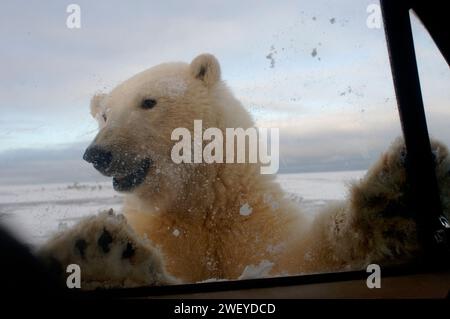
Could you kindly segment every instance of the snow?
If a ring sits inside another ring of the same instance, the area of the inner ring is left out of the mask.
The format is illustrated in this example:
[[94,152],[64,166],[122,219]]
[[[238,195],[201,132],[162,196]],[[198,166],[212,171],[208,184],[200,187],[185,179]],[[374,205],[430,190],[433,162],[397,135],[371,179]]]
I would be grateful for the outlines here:
[[[98,183],[75,183],[9,186],[11,185],[0,185],[0,223],[5,224],[23,241],[35,247],[48,239],[50,235],[60,230],[70,227],[82,217],[112,208],[117,212],[121,211],[123,196],[113,190],[111,181]],[[277,179],[285,190],[289,193],[289,197],[298,202],[304,210],[313,214],[319,208],[331,201],[344,199],[346,195],[346,186],[349,181],[363,177],[364,171],[347,171],[345,172],[334,172],[283,174],[278,175]],[[245,216],[252,213],[252,207],[247,203],[240,207],[240,213]],[[174,228],[173,235],[177,237],[181,234],[180,230]],[[268,249],[281,249],[281,247],[269,247]]]
[[247,203],[245,204],[240,207],[240,215],[245,216],[247,216],[251,214],[252,213],[252,209],[251,206]]
[[279,174],[277,177],[278,182],[282,185],[283,189],[288,193],[288,197],[299,203],[304,211],[313,213],[328,203],[339,200],[346,199],[347,191],[350,182],[358,180],[364,176],[365,171],[340,171],[338,172],[321,172],[307,173]]
[[113,190],[111,181],[101,183],[63,184],[28,185],[10,186],[0,185],[0,222],[7,225],[20,239],[33,246],[37,246],[46,240],[54,233],[69,227],[76,223],[82,217],[94,214],[104,210],[112,208],[117,212],[121,211],[122,196]]
[[252,279],[268,277],[269,273],[272,268],[274,264],[274,263],[267,260],[262,260],[259,265],[250,265],[246,266],[243,272],[239,278],[238,277],[239,280],[248,279]]

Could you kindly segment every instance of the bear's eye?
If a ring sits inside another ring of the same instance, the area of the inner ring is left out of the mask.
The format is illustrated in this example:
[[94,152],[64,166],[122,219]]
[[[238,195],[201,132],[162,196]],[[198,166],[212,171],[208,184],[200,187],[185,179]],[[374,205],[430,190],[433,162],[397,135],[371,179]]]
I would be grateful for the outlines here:
[[154,107],[157,103],[158,102],[154,99],[144,99],[141,104],[141,108],[146,109],[150,109]]

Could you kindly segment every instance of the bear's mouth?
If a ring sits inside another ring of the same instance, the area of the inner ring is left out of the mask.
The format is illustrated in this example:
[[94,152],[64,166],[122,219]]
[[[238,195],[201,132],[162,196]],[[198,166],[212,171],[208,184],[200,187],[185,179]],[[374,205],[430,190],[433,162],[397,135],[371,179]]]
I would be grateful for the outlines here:
[[144,159],[140,164],[136,170],[127,175],[123,176],[113,176],[113,187],[116,191],[120,191],[122,192],[126,191],[130,191],[140,185],[144,181],[149,169],[151,165],[151,159]]

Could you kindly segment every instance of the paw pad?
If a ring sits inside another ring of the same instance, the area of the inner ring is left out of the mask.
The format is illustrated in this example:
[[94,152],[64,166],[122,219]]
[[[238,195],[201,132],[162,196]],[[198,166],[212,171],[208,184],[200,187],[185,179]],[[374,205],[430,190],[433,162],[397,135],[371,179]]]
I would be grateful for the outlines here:
[[83,239],[78,239],[75,243],[75,247],[78,252],[82,258],[85,258],[85,253],[87,246],[87,242]]
[[103,232],[99,238],[97,242],[98,246],[101,248],[104,253],[108,253],[110,250],[110,249],[109,245],[112,243],[113,239],[110,233],[105,229],[104,228]]
[[135,250],[132,245],[131,243],[127,243],[127,245],[125,249],[122,254],[122,259],[125,259],[130,258],[135,254]]

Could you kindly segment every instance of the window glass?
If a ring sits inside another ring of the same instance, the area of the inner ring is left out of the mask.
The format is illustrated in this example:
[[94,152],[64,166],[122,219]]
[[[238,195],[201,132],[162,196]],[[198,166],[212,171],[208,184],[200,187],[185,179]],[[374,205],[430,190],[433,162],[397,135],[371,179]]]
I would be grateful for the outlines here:
[[[1,66],[0,187],[0,221],[11,228],[26,243],[35,248],[45,243],[55,232],[67,230],[82,218],[110,208],[120,212],[125,194],[114,191],[111,179],[103,176],[81,157],[97,133],[97,123],[89,113],[90,98],[97,93],[107,93],[122,81],[156,64],[173,61],[189,62],[200,53],[209,52],[215,55],[220,63],[223,78],[235,96],[251,114],[257,127],[279,128],[280,158],[277,179],[286,194],[300,210],[312,218],[326,205],[339,201],[348,201],[351,182],[357,182],[401,133],[386,45],[378,2],[373,0],[317,1],[241,1],[224,2],[178,1],[125,3],[121,1],[78,1],[81,11],[81,28],[69,28],[66,20],[70,14],[64,4],[46,1],[29,3],[11,2],[2,5],[0,62]],[[421,75],[431,132],[439,138],[448,139],[446,117],[449,112],[443,104],[449,97],[449,74],[431,41],[420,34],[417,47]],[[239,215],[249,216],[255,212],[253,206],[242,203]],[[168,227],[173,237],[183,241],[183,229]],[[422,32],[415,23],[414,33]],[[299,232],[307,232],[304,226],[299,226]],[[297,258],[308,258],[307,252]],[[342,262],[344,270],[350,264]]]
[[450,141],[449,126],[447,123],[450,119],[450,111],[448,105],[450,98],[450,70],[444,58],[418,17],[413,12],[410,14],[412,27],[421,87],[429,132],[431,137],[439,140],[448,145]]

